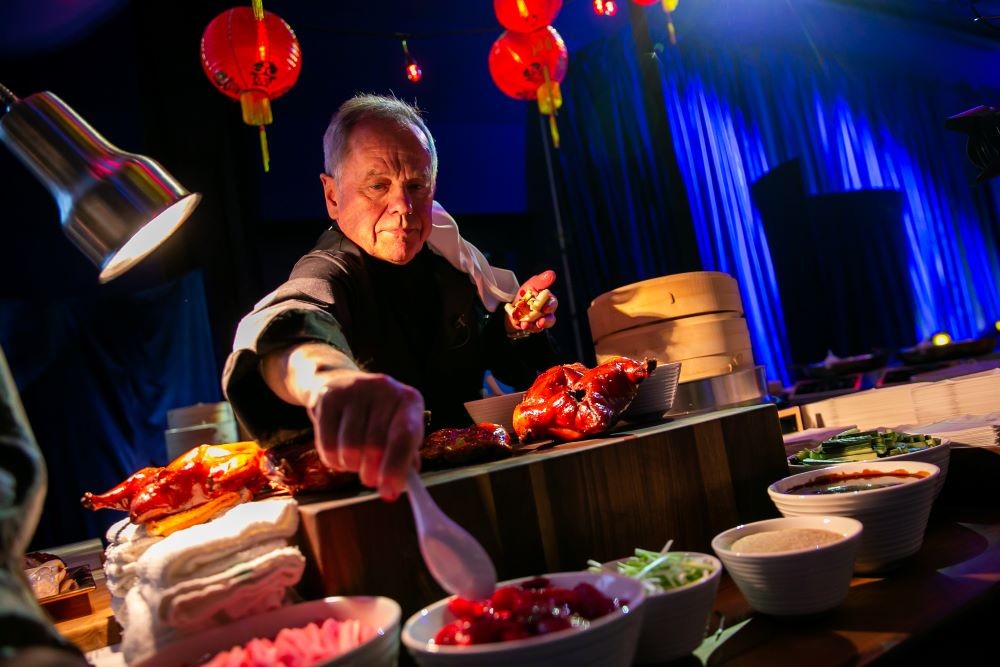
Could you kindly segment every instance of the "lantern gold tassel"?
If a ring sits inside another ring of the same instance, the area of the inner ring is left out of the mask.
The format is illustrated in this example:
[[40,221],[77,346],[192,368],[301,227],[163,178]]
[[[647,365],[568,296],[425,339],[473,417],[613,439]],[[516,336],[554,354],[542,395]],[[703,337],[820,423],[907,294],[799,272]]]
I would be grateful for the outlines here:
[[662,0],[662,6],[667,16],[667,24],[669,40],[672,46],[676,46],[677,42],[676,37],[676,32],[672,18],[672,14],[679,4],[679,0]]
[[560,145],[560,139],[556,119],[557,111],[562,105],[562,100],[560,84],[550,78],[548,66],[543,66],[542,71],[543,71],[544,81],[537,91],[537,101],[540,113],[545,114],[549,116],[549,125],[554,148],[558,149]]
[[263,166],[265,173],[269,172],[269,152],[265,126],[261,125],[259,128],[259,133],[261,148],[263,162]]
[[246,124],[258,126],[260,139],[264,171],[269,173],[269,154],[265,126],[273,122],[270,100],[267,95],[255,90],[249,90],[242,93],[240,97],[243,120]]

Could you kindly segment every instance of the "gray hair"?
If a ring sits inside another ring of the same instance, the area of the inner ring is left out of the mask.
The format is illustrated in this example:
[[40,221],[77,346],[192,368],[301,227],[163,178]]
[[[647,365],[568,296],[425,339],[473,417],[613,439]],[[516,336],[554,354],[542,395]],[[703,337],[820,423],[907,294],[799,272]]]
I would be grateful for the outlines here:
[[374,119],[394,122],[401,126],[414,126],[420,130],[426,138],[431,159],[432,181],[436,180],[437,166],[437,155],[434,139],[423,120],[419,109],[394,97],[369,94],[359,94],[343,103],[333,117],[324,134],[323,142],[324,154],[324,166],[327,174],[339,179],[341,165],[347,154],[350,136],[355,127],[363,120]]

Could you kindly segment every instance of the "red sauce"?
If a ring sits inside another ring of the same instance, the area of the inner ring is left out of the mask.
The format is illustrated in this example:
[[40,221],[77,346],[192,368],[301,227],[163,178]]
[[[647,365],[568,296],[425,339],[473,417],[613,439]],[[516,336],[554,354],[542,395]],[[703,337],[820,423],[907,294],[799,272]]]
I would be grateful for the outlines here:
[[[907,479],[920,479],[928,477],[930,473],[926,471],[911,472],[901,469],[890,471],[866,469],[859,471],[822,474],[805,483],[788,489],[784,493],[800,495],[814,495],[838,493],[847,493],[895,486],[905,483]],[[872,480],[865,484],[863,480]]]
[[591,620],[601,617],[627,604],[625,600],[609,598],[587,582],[578,583],[573,589],[553,587],[543,576],[523,582],[518,586],[499,587],[490,598],[483,600],[452,599],[447,605],[448,609],[458,619],[438,629],[434,642],[439,645],[468,645],[516,640],[572,628],[586,628]]

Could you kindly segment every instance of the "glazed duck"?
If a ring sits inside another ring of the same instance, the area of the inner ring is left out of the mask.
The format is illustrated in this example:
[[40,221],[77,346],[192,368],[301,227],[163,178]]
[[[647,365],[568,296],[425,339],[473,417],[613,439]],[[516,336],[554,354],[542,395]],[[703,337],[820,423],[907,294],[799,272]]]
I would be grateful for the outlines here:
[[420,449],[422,467],[427,470],[437,469],[496,460],[509,457],[513,454],[509,435],[502,425],[484,422],[465,428],[446,428],[435,431],[427,435]]
[[80,502],[88,509],[110,508],[128,511],[132,523],[145,523],[158,535],[201,522],[232,505],[249,500],[268,484],[267,470],[269,465],[262,449],[255,442],[238,442],[221,445],[201,445],[190,450],[164,467],[151,467],[143,468],[104,494],[85,493]]
[[515,408],[513,418],[514,429],[522,443],[549,437],[562,440],[575,440],[605,432],[613,425],[635,397],[640,383],[651,373],[656,364],[655,360],[641,362],[623,357],[617,357],[588,370],[583,364],[577,363],[553,367],[541,374],[527,391],[521,403]]

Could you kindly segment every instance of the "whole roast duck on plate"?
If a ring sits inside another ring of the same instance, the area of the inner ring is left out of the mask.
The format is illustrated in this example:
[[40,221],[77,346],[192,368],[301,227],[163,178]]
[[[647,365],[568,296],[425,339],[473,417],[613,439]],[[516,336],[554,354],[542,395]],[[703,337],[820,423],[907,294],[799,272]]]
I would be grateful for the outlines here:
[[612,427],[636,396],[640,384],[655,368],[656,360],[640,361],[617,356],[591,369],[579,363],[556,366],[542,373],[527,391],[521,403],[515,407],[513,418],[514,429],[521,442],[550,438],[562,440],[576,440],[603,433]]

